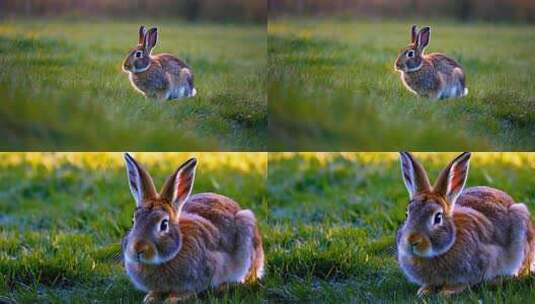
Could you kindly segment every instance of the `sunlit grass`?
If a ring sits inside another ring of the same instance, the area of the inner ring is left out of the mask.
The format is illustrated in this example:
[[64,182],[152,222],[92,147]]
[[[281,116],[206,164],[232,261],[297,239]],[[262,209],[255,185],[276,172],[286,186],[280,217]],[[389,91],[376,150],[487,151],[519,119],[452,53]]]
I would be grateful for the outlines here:
[[[43,167],[50,171],[54,170],[65,165],[77,166],[86,170],[105,170],[123,168],[124,164],[122,153],[116,152],[58,152],[54,153],[28,152],[0,152],[0,163],[6,167],[28,165],[31,167]],[[172,168],[192,157],[198,158],[199,166],[212,170],[223,167],[247,172],[252,170],[257,171],[262,171],[266,169],[267,163],[267,154],[260,152],[223,152],[219,153],[203,152],[182,152],[178,153],[160,152],[152,152],[148,153],[135,153],[137,159],[148,167],[153,165],[158,166],[163,168],[167,167]]]
[[[267,262],[267,275],[261,282],[252,285],[234,286],[225,291],[211,291],[190,302],[199,303],[356,303],[394,303],[415,301],[416,287],[404,278],[395,260],[394,233],[404,219],[408,197],[401,176],[397,153],[270,153],[269,157],[264,153],[134,153],[135,157],[146,166],[154,178],[157,186],[183,161],[193,156],[200,160],[193,192],[213,191],[229,196],[256,213],[264,237]],[[0,300],[21,302],[139,303],[144,296],[130,284],[116,256],[120,239],[130,226],[134,203],[129,190],[120,153],[14,153],[1,153],[0,161]],[[534,153],[473,153],[467,186],[484,185],[495,187],[508,192],[515,200],[525,202],[535,213],[535,176]],[[516,281],[508,280],[502,287],[482,286],[451,300],[470,303],[487,302],[524,303],[535,294],[533,278]],[[426,168],[432,181],[457,153],[414,153]],[[435,297],[425,300],[431,303],[443,303],[445,299]]]
[[[399,152],[367,152],[363,153],[345,152],[279,152],[270,154],[270,160],[282,160],[297,157],[325,164],[334,159],[342,157],[352,161],[357,161],[366,164],[378,164],[395,162],[399,161]],[[535,169],[535,153],[514,153],[492,152],[477,152],[472,154],[471,161],[483,165],[492,165],[498,163],[505,165],[518,166],[526,167]],[[430,162],[436,164],[447,163],[462,152],[413,152],[414,155],[423,162]]]

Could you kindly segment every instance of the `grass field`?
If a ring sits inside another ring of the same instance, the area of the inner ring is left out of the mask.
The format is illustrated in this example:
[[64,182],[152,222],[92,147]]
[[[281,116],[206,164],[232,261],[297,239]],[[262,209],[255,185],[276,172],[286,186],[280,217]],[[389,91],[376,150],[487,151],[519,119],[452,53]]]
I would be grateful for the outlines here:
[[[270,297],[280,302],[297,303],[415,303],[417,287],[406,280],[396,262],[395,232],[404,220],[408,196],[402,178],[397,153],[281,154],[272,153],[269,157],[269,172],[268,193],[270,209],[269,224],[274,229],[270,233],[270,265],[275,277],[283,277],[285,284],[271,289]],[[475,153],[472,160],[467,186],[486,185],[499,188],[509,193],[518,201],[525,202],[535,213],[535,154],[494,154]],[[528,303],[535,295],[535,278],[529,278],[519,281],[508,280],[502,287],[480,286],[459,296],[455,296],[450,299],[460,303]],[[449,153],[437,154],[415,154],[426,168],[432,181],[456,154]],[[424,299],[422,303],[436,303],[451,302],[446,299],[435,296]]]
[[[267,138],[267,100],[265,92],[266,45],[265,25],[251,25],[188,24],[177,21],[148,20],[122,21],[87,20],[83,21],[46,19],[22,20],[0,20],[0,139],[0,148],[4,150],[71,150],[110,151],[139,150],[162,151],[265,150]],[[169,52],[186,61],[194,70],[198,96],[192,99],[177,101],[154,101],[146,99],[131,87],[126,74],[120,68],[129,50],[137,44],[137,35],[140,24],[159,27],[160,38],[154,52]]]
[[[346,19],[282,19],[269,20],[268,29],[268,80],[270,141],[270,150],[285,151],[388,151],[411,150],[438,151],[467,150],[527,150],[535,148],[535,59],[532,52],[535,48],[535,26],[479,23],[465,24],[437,20],[379,21],[358,21]],[[409,43],[410,27],[413,23],[432,26],[431,42],[426,52],[443,52],[458,60],[465,67],[469,92],[468,98],[435,102],[415,96],[403,87],[398,73],[394,71],[393,65],[400,49]]]
[[[114,254],[119,250],[119,241],[130,225],[135,204],[129,190],[121,154],[16,154],[2,153],[0,157],[0,253],[0,303],[140,303],[145,295],[131,284]],[[196,153],[199,163],[193,193],[212,191],[232,197],[244,207],[251,208],[256,214],[262,229],[270,231],[264,220],[268,215],[265,181],[266,175],[267,153]],[[192,154],[161,154],[151,155],[136,153],[135,157],[149,169],[159,189],[165,178]],[[250,286],[233,288],[224,294],[203,294],[199,301],[214,299],[224,302],[260,300],[261,283]]]
[[[403,220],[408,197],[401,178],[397,155],[393,153],[283,154],[273,153],[269,155],[269,169],[266,173],[267,154],[196,153],[199,163],[194,192],[213,191],[232,197],[256,213],[262,231],[267,260],[267,273],[263,280],[251,285],[234,286],[224,291],[208,291],[188,303],[396,303],[414,301],[417,288],[405,279],[395,260],[394,233]],[[135,289],[126,276],[119,260],[115,258],[121,237],[130,226],[134,203],[128,188],[125,171],[120,154],[15,154],[0,154],[0,301],[10,303],[139,303],[145,295]],[[484,184],[505,190],[518,201],[526,202],[535,213],[535,154],[491,154],[475,153],[467,186]],[[507,280],[502,287],[481,286],[452,299],[472,303],[524,303],[535,295],[535,280],[530,278],[518,281]],[[158,186],[178,164],[193,154],[146,154],[136,153],[136,157],[148,167]],[[417,154],[433,179],[454,154]],[[431,297],[422,302],[441,303],[447,300],[438,297]]]

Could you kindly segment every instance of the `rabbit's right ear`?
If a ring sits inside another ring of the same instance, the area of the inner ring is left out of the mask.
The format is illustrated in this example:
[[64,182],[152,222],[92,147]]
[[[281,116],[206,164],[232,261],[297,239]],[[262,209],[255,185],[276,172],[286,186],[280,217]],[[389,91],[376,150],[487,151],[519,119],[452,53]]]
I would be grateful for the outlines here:
[[469,169],[469,165],[471,153],[467,152],[464,152],[452,161],[441,173],[435,184],[434,188],[435,192],[445,196],[452,207],[454,206],[457,199],[463,190],[467,179]]
[[195,173],[197,162],[196,158],[192,158],[182,164],[167,180],[160,192],[160,196],[168,200],[175,208],[179,215],[184,204],[190,196],[192,190],[195,177]]
[[422,52],[425,47],[429,44],[430,38],[430,27],[424,27],[424,28],[420,30],[417,36],[416,43],[416,45],[419,51]]
[[130,188],[136,202],[136,207],[141,207],[146,200],[157,197],[157,193],[151,177],[135,160],[129,153],[125,153],[124,156],[125,164],[126,162],[127,174]]
[[144,46],[149,54],[150,54],[152,50],[155,46],[157,42],[158,37],[158,33],[157,28],[151,28],[145,36],[144,45]]
[[412,156],[409,152],[400,152],[400,157],[402,174],[404,182],[409,193],[411,200],[415,195],[417,193],[431,190],[431,185],[428,178],[423,166],[418,163]]
[[145,36],[147,32],[147,31],[146,27],[142,25],[139,30],[139,39],[138,41],[139,45],[143,45],[144,44]]
[[417,38],[417,27],[416,25],[412,25],[411,30],[411,43],[415,43]]

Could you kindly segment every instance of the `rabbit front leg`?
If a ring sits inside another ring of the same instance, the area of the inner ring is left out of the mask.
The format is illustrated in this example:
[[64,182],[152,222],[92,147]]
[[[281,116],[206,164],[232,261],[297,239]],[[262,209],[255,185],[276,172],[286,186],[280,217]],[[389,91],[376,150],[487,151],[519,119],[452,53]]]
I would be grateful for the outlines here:
[[152,99],[163,100],[167,99],[168,98],[168,94],[167,90],[158,90],[154,91],[151,91],[146,93],[146,96]]
[[445,285],[440,289],[439,293],[444,296],[449,296],[460,293],[466,289],[470,285],[462,284],[460,285]]
[[165,299],[164,304],[176,304],[182,301],[184,301],[194,296],[194,293],[190,292],[171,292],[167,298]]
[[424,285],[419,288],[417,292],[417,297],[422,297],[435,294],[438,293],[443,296],[448,296],[459,293],[465,290],[470,285],[462,284],[447,284],[440,287],[429,285]]
[[162,293],[153,291],[149,291],[144,298],[143,303],[146,304],[150,304],[159,303],[163,296]]
[[436,286],[428,285],[423,285],[418,289],[417,294],[418,297],[422,297],[430,295],[436,293],[437,288]]

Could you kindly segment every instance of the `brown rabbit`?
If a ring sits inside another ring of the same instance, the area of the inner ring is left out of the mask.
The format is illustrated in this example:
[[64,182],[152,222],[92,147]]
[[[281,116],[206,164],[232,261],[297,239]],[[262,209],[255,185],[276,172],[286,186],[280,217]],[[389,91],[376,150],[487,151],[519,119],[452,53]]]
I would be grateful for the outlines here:
[[468,90],[465,85],[465,74],[463,69],[456,61],[445,55],[438,53],[432,53],[424,56],[424,50],[430,42],[431,27],[425,27],[417,33],[417,27],[413,25],[411,31],[411,44],[407,47],[402,49],[395,63],[395,69],[401,73],[401,79],[406,88],[417,95],[433,99],[445,99],[449,98],[462,97],[468,95]]
[[175,303],[209,288],[220,286],[225,283],[253,281],[262,277],[264,269],[264,256],[261,236],[252,210],[243,209],[231,199],[214,193],[203,193],[190,196],[195,175],[196,159],[190,159],[178,168],[167,180],[161,191],[157,193],[150,175],[128,154],[124,155],[130,187],[136,203],[132,229],[124,237],[122,247],[126,272],[136,287],[147,292],[144,303],[157,302],[165,298],[167,303]]
[[534,230],[528,208],[523,203],[517,203],[506,193],[493,188],[480,186],[463,190],[468,173],[470,153],[463,153],[452,161],[441,173],[434,186],[431,185],[423,167],[408,152],[401,152],[401,165],[403,178],[410,197],[406,221],[398,231],[396,240],[399,264],[408,279],[421,286],[418,292],[419,296],[437,292],[446,295],[457,293],[472,285],[493,280],[501,276],[516,276],[533,271],[533,266],[535,249]]
[[129,78],[133,87],[147,97],[159,99],[179,99],[187,97],[192,97],[196,95],[196,90],[193,83],[193,73],[190,67],[184,62],[170,54],[164,54],[152,55],[151,53],[157,42],[158,36],[157,28],[153,28],[148,31],[142,25],[139,30],[139,38],[138,45],[130,51],[123,63],[123,70],[129,74]]

